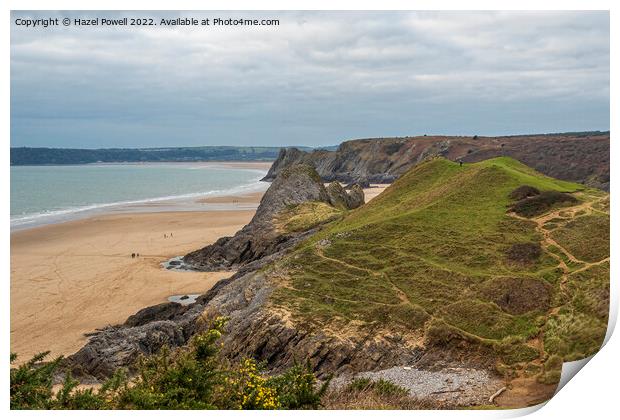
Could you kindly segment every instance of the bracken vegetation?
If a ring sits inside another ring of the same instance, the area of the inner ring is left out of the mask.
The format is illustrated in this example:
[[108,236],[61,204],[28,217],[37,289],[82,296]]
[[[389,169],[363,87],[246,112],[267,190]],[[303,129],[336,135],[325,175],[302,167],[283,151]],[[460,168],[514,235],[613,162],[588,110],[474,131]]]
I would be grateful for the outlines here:
[[519,201],[512,206],[512,211],[521,216],[528,217],[538,216],[554,208],[570,206],[575,204],[579,201],[574,197],[568,194],[556,191],[546,191],[537,195],[525,198]]
[[519,243],[511,245],[507,252],[507,258],[511,261],[517,263],[526,264],[530,264],[535,262],[539,259],[542,254],[542,249],[539,243],[529,242],[531,243]]
[[535,196],[540,194],[540,191],[536,188],[528,185],[524,185],[517,188],[510,193],[509,198],[516,200],[522,200],[529,197]]

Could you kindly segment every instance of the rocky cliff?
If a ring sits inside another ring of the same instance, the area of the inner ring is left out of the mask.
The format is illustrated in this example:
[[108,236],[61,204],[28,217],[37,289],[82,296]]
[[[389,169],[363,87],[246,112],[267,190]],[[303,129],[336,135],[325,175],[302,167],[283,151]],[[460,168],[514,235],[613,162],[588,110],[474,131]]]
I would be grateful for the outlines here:
[[303,203],[312,202],[326,203],[331,206],[343,209],[352,209],[364,204],[363,192],[359,186],[349,193],[337,184],[326,189],[315,169],[302,163],[289,165],[277,174],[271,185],[264,195],[253,219],[232,237],[224,237],[212,244],[186,255],[183,261],[200,270],[210,271],[236,269],[242,265],[262,258],[288,248],[306,236],[314,226],[310,226],[305,231],[285,232],[279,229],[276,222],[279,214]]
[[419,137],[389,138],[354,140],[342,143],[336,152],[320,150],[309,152],[292,149],[282,149],[264,180],[273,180],[278,173],[291,164],[304,163],[315,167],[322,179],[326,181],[356,182],[362,184],[369,183],[390,183],[405,172],[430,156],[441,156],[453,160],[462,160],[466,162],[476,162],[499,156],[507,156],[518,160],[546,175],[559,179],[572,181],[609,191],[610,134],[594,132],[589,133],[496,137],[423,136]]
[[110,326],[90,334],[89,342],[79,351],[67,359],[67,364],[77,376],[109,377],[117,368],[131,366],[139,354],[153,354],[165,345],[172,347],[184,345],[195,332],[203,325],[200,321],[205,311],[214,312],[209,302],[218,295],[218,303],[227,295],[225,308],[220,313],[227,314],[227,308],[239,310],[248,304],[253,309],[260,308],[260,296],[265,296],[269,288],[262,288],[256,300],[254,283],[260,268],[283,257],[289,248],[318,230],[321,225],[342,215],[344,211],[356,208],[364,204],[364,194],[362,188],[355,184],[348,193],[339,183],[332,183],[326,188],[314,168],[303,164],[293,164],[280,172],[263,197],[252,221],[233,236],[221,238],[215,243],[187,255],[184,261],[198,269],[206,270],[233,269],[238,270],[236,275],[220,282],[188,307],[175,303],[164,303],[143,309],[131,316],[121,325]]

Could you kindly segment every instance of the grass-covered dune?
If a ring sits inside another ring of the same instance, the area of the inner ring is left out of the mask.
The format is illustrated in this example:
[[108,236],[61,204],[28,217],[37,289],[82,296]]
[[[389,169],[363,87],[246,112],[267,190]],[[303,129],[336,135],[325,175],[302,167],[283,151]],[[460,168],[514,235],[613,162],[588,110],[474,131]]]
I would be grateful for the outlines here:
[[[422,163],[403,175],[383,193],[364,206],[348,213],[305,242],[287,258],[278,264],[279,272],[286,271],[271,298],[272,306],[290,312],[293,321],[308,328],[320,329],[331,325],[344,332],[349,325],[366,331],[384,329],[417,335],[422,346],[447,345],[452,337],[461,337],[491,349],[496,356],[498,369],[511,374],[527,371],[545,375],[544,361],[555,354],[569,361],[591,354],[599,348],[605,333],[608,299],[609,216],[598,203],[605,195],[577,184],[549,178],[510,158],[503,157],[465,165],[439,158]],[[528,217],[514,213],[517,202],[510,198],[512,192],[525,185],[543,194],[542,206],[537,209],[528,204]],[[543,227],[554,218],[553,231]],[[588,233],[589,225],[595,226],[595,236]],[[557,371],[546,379],[556,381]]]

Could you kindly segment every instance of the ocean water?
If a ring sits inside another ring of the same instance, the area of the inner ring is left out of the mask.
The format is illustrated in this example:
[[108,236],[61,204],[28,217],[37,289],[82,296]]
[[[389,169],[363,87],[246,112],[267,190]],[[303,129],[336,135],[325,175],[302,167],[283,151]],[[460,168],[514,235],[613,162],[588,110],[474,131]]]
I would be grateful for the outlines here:
[[266,174],[266,170],[235,168],[219,163],[143,163],[137,164],[99,164],[52,166],[11,166],[11,194],[10,201],[12,230],[75,219],[108,212],[177,210],[207,210],[197,204],[196,200],[201,197],[226,195],[265,190],[269,184],[258,181]]

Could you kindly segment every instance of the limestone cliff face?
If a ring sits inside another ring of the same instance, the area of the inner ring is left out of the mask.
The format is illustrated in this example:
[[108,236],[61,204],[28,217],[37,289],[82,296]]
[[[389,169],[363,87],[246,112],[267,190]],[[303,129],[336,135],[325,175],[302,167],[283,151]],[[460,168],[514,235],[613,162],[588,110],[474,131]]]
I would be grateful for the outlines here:
[[322,202],[346,209],[358,208],[363,202],[363,191],[359,188],[349,195],[341,186],[339,191],[329,194],[316,171],[313,167],[302,163],[294,163],[289,165],[278,174],[262,199],[256,213],[252,220],[232,237],[224,237],[212,244],[185,256],[184,261],[197,269],[208,271],[236,269],[243,265],[260,259],[288,248],[295,244],[313,231],[284,234],[276,228],[274,221],[278,213],[290,207],[306,202]]
[[577,182],[609,191],[609,164],[610,160],[609,133],[571,134],[495,137],[478,137],[432,136],[354,140],[342,143],[336,152],[320,150],[309,152],[304,152],[293,148],[281,150],[279,156],[270,169],[264,180],[271,181],[283,170],[290,165],[297,163],[303,163],[313,166],[324,181],[356,182],[363,185],[367,183],[390,183],[413,166],[431,156],[442,156],[452,160],[461,159],[465,162],[475,162],[498,156],[508,156],[514,158],[544,174],[555,178]]
[[224,269],[236,269],[242,264],[257,260],[267,255],[272,254],[290,245],[299,234],[283,235],[278,232],[274,224],[274,216],[285,208],[308,201],[317,201],[329,203],[329,197],[316,171],[311,166],[300,164],[290,165],[278,175],[263,197],[255,215],[251,221],[233,236],[220,238],[217,242],[184,256],[184,261],[199,269],[209,271]]

